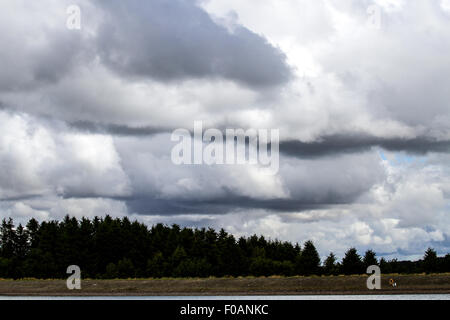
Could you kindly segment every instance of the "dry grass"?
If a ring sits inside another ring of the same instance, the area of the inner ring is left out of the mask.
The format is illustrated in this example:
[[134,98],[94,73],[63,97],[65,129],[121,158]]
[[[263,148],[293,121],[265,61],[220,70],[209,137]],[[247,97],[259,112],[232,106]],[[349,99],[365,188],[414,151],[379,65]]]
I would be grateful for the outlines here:
[[[158,279],[124,279],[106,280],[82,279],[82,290],[68,290],[65,280],[39,280],[35,279],[13,280],[0,280],[0,295],[51,295],[55,296],[76,295],[80,296],[87,295],[134,295],[138,296],[149,295],[291,295],[314,294],[399,294],[428,293],[450,293],[450,274],[437,274],[431,275],[419,274],[417,275],[382,275],[382,290],[371,291],[366,288],[367,275],[318,277],[286,277],[274,276],[270,277],[206,278]],[[394,288],[388,284],[392,277],[398,286]]]

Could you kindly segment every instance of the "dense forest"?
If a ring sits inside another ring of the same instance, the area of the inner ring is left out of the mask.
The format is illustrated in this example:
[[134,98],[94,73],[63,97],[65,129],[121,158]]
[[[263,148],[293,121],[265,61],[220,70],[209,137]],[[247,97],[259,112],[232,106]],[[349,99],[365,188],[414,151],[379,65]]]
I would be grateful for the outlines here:
[[423,259],[418,261],[378,260],[374,252],[369,250],[361,257],[355,248],[349,248],[341,262],[331,252],[322,264],[318,252],[310,240],[302,245],[266,239],[262,236],[242,237],[238,239],[223,230],[181,228],[177,225],[167,226],[160,223],[149,228],[144,224],[136,221],[132,222],[127,218],[96,217],[91,220],[84,217],[80,220],[66,216],[63,221],[45,221],[41,223],[31,218],[25,226],[20,225],[16,227],[12,219],[3,219],[0,229],[0,277],[17,279],[26,277],[43,278],[67,278],[66,270],[69,265],[80,265],[83,278],[187,277],[230,276],[317,275],[364,274],[368,265],[379,264],[382,273],[395,273],[450,272],[450,254],[440,258],[431,247],[426,251]]

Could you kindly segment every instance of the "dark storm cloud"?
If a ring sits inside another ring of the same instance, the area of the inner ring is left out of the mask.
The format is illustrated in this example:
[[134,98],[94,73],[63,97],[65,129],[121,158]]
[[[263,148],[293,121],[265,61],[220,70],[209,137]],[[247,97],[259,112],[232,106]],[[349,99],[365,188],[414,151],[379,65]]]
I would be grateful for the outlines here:
[[167,129],[156,127],[134,127],[123,125],[111,124],[86,121],[76,121],[68,123],[70,127],[80,131],[91,133],[109,134],[117,136],[148,136],[171,131],[171,129]]
[[291,78],[291,71],[286,62],[286,56],[278,49],[269,44],[265,38],[241,26],[235,26],[231,33],[223,26],[216,24],[207,13],[192,1],[175,0],[171,1],[160,0],[144,1],[114,1],[102,1],[100,5],[106,14],[105,22],[100,26],[98,38],[99,53],[104,63],[121,74],[131,76],[148,77],[163,81],[167,81],[194,78],[215,77],[224,78],[240,82],[253,87],[263,87],[283,84]]
[[1,198],[0,196],[0,201],[5,201],[14,202],[26,200],[35,199],[39,198],[43,195],[39,194],[32,194],[28,195],[24,194],[23,195],[12,197],[7,197]]
[[377,146],[389,151],[402,151],[414,154],[425,154],[429,152],[450,152],[450,141],[439,141],[422,137],[410,139],[390,138],[380,138],[367,136],[345,135],[334,135],[332,136],[326,136],[317,141],[309,143],[298,141],[288,141],[280,142],[280,151],[287,155],[304,158],[313,158],[346,153],[355,153],[362,152]]
[[197,199],[175,198],[166,199],[158,198],[148,194],[136,194],[129,196],[119,196],[101,195],[97,193],[86,193],[74,192],[69,190],[60,195],[65,199],[104,198],[125,202],[130,213],[141,214],[145,215],[149,214],[168,215],[191,214],[225,214],[238,209],[262,209],[277,212],[286,212],[312,210],[319,209],[334,205],[348,204],[353,202],[356,199],[357,195],[346,196],[330,193],[320,199],[309,197],[301,197],[297,199],[257,199],[229,192],[225,193],[219,197],[211,199]]
[[230,190],[224,189],[224,193],[213,198],[191,199],[187,199],[182,197],[158,198],[153,195],[145,193],[137,193],[130,196],[116,196],[100,195],[96,193],[82,193],[69,190],[61,195],[64,199],[79,198],[77,199],[101,197],[125,202],[130,213],[141,214],[175,215],[184,214],[225,214],[240,209],[262,209],[275,212],[285,212],[313,210],[319,209],[335,205],[349,204],[354,202],[361,192],[355,192],[351,194],[342,194],[330,191],[325,194],[320,196],[308,194],[301,195],[288,199],[258,199],[247,196],[243,196]]
[[171,200],[147,198],[143,197],[130,199],[126,201],[129,212],[140,214],[156,214],[167,215],[190,214],[225,214],[238,209],[261,209],[279,212],[284,211],[288,212],[293,210],[298,211],[317,209],[325,207],[323,204],[307,203],[296,200],[260,200],[244,197],[235,196],[228,198],[220,198],[212,200],[181,200],[171,199]]
[[143,214],[157,214],[166,215],[189,214],[225,214],[238,209],[261,209],[276,212],[285,212],[313,210],[324,208],[329,206],[352,203],[355,199],[356,195],[349,197],[342,197],[341,195],[329,193],[325,199],[316,200],[312,198],[308,199],[304,198],[296,199],[255,199],[250,197],[233,194],[224,194],[223,196],[212,199],[193,200],[183,199],[157,199],[143,195],[125,199],[121,198],[121,200],[125,200],[130,213]]

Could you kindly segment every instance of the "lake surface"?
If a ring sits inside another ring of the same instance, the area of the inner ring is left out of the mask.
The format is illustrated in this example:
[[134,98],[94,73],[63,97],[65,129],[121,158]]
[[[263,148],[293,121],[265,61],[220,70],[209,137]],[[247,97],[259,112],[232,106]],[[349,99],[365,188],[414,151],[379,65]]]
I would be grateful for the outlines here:
[[43,296],[39,297],[33,296],[0,296],[0,300],[450,300],[450,294],[411,294],[409,295],[304,295],[294,296],[290,295],[274,296],[82,296],[59,297],[53,296]]

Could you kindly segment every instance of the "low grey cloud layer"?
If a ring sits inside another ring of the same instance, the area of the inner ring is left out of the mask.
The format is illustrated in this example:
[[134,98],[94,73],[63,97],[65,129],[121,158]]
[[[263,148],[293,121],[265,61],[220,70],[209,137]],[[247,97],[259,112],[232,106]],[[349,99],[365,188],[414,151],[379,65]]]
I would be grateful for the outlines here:
[[369,150],[374,147],[378,147],[390,151],[405,151],[414,154],[424,155],[430,152],[439,152],[446,153],[450,152],[450,141],[441,141],[424,137],[407,139],[395,138],[381,138],[359,135],[360,136],[352,135],[347,136],[343,135],[321,137],[318,141],[313,142],[289,141],[283,142],[280,146],[281,151],[288,155],[299,157],[319,157],[329,155],[347,153],[355,153]]
[[75,121],[73,122],[69,122],[68,125],[76,130],[89,133],[110,134],[120,136],[148,136],[164,132],[170,132],[170,130],[168,129],[153,127],[131,127],[126,125],[122,125],[84,121]]
[[[33,2],[19,0],[1,2],[0,10],[0,44],[0,216],[13,216],[16,220],[61,218],[65,214],[91,216],[98,215],[129,216],[148,223],[164,222],[192,226],[223,227],[237,235],[257,233],[293,241],[314,240],[322,256],[332,251],[340,255],[351,245],[361,249],[374,248],[380,255],[418,257],[427,246],[433,246],[441,253],[448,252],[450,233],[450,98],[448,89],[450,70],[450,6],[448,1],[408,1],[396,0],[358,1],[298,0],[253,2],[240,0],[176,1],[53,1]],[[280,130],[280,169],[275,176],[262,176],[257,165],[174,165],[171,160],[171,132],[178,128],[192,129],[194,121],[202,121],[205,128],[272,128]],[[66,29],[67,5],[78,4],[81,10],[81,30]],[[367,8],[372,6],[380,11],[380,25],[374,25]]]

